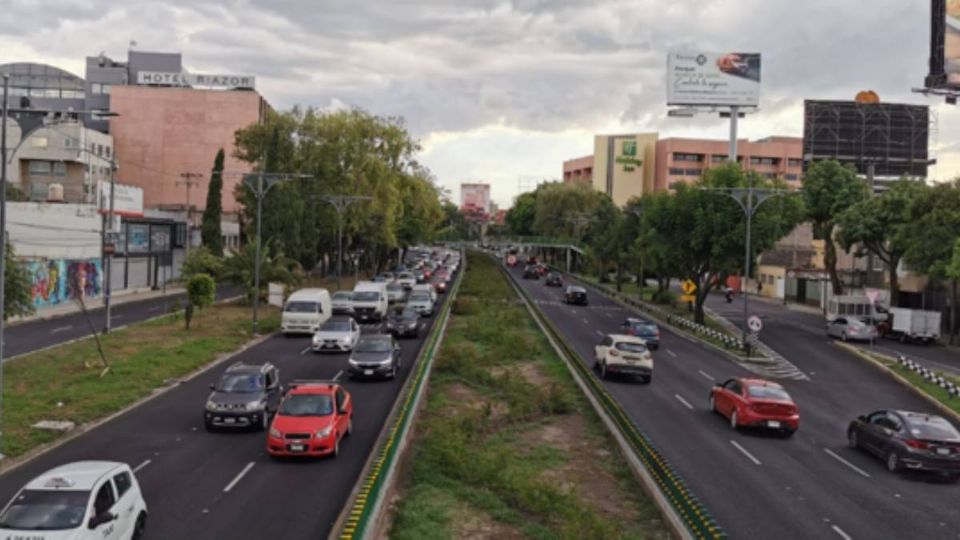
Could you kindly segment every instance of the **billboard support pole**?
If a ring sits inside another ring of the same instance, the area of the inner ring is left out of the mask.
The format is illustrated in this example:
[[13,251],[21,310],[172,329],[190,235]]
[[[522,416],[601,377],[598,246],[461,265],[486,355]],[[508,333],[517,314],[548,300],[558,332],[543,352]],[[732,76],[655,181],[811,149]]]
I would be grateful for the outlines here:
[[730,130],[729,153],[729,161],[734,164],[738,163],[737,158],[737,148],[738,126],[739,106],[730,106]]

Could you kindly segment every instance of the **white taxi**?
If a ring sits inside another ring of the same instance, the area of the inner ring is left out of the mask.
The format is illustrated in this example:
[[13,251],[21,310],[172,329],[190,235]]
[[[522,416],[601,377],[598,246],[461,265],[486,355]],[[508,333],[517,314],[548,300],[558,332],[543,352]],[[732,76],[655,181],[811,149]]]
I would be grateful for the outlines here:
[[144,534],[147,516],[146,505],[133,472],[126,463],[103,461],[82,461],[59,466],[33,479],[14,496],[0,514],[0,538],[43,540],[114,540],[140,540]]

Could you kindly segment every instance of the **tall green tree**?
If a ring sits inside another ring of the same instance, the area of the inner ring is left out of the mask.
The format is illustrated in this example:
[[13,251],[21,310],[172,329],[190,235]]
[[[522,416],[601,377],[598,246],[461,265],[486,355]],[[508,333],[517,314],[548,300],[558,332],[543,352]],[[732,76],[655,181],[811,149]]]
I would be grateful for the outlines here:
[[540,235],[582,239],[592,221],[593,215],[601,199],[597,198],[597,193],[589,186],[579,183],[571,183],[567,184],[554,182],[543,184],[539,187],[536,198],[536,210],[534,218],[533,231]]
[[202,217],[202,225],[201,230],[202,244],[208,248],[213,255],[223,257],[223,245],[221,228],[222,206],[222,190],[223,184],[222,175],[224,167],[224,150],[221,148],[216,155],[207,194],[206,205]]
[[301,279],[302,272],[297,262],[284,256],[281,252],[271,246],[265,245],[260,251],[260,269],[259,292],[255,288],[256,254],[256,240],[245,245],[238,251],[233,251],[231,255],[225,259],[223,278],[230,283],[241,286],[245,289],[247,300],[251,302],[256,294],[263,298],[269,282],[278,282],[288,286],[297,285]]
[[846,210],[866,198],[867,189],[852,167],[841,165],[838,161],[830,160],[813,163],[803,179],[803,193],[806,212],[806,219],[812,222],[815,237],[825,241],[825,265],[831,281],[834,294],[843,294],[843,286],[837,270],[837,255],[834,240],[836,221]]
[[508,227],[511,234],[521,236],[529,236],[534,234],[533,226],[536,214],[536,192],[527,192],[519,195],[515,198],[513,206],[507,212],[505,218],[505,222]]
[[32,282],[26,266],[16,259],[12,245],[7,241],[5,249],[4,301],[4,320],[14,316],[22,316],[32,314],[35,310],[31,296]]

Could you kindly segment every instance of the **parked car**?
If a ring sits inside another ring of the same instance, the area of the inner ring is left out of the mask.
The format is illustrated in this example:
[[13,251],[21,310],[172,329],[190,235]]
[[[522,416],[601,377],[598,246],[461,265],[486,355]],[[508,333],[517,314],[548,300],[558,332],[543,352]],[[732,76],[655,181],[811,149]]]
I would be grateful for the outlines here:
[[897,410],[878,410],[868,415],[860,416],[850,423],[847,432],[848,443],[851,448],[861,448],[884,460],[888,471],[915,470],[937,473],[954,481],[960,479],[960,432],[947,420],[937,415]]
[[343,315],[354,316],[354,310],[351,291],[337,291],[332,296],[332,315]]
[[524,267],[522,275],[522,279],[539,279],[540,275],[539,268],[538,270],[537,266],[528,264]]
[[434,301],[432,297],[429,293],[422,291],[412,291],[409,296],[406,305],[407,308],[412,310],[424,317],[429,317],[433,315],[434,311]]
[[207,430],[218,428],[251,428],[262,430],[267,429],[270,414],[275,412],[280,399],[279,370],[272,364],[253,365],[237,362],[227,368],[217,383],[210,385],[211,393],[208,397],[205,407],[204,423]]
[[349,352],[359,340],[361,333],[360,325],[352,318],[344,316],[336,316],[329,319],[314,335],[312,341],[312,351],[317,352]]
[[101,540],[105,538],[117,538],[139,540],[144,537],[148,512],[141,490],[134,473],[127,463],[107,461],[79,461],[56,467],[34,478],[16,493],[0,514],[0,537],[7,539],[39,540],[50,539]]
[[600,344],[595,347],[595,357],[594,368],[599,371],[601,378],[605,379],[614,374],[619,374],[639,377],[646,383],[651,382],[653,374],[653,358],[643,341],[637,337],[625,335],[613,334],[604,337]]
[[563,287],[562,275],[557,272],[551,272],[546,275],[545,284],[546,286],[557,287]]
[[656,323],[646,319],[630,317],[626,319],[621,325],[621,333],[641,337],[651,350],[657,350],[659,346],[660,331]]
[[411,272],[401,272],[397,277],[397,282],[406,290],[411,289],[417,282],[416,276]]
[[840,316],[827,323],[827,336],[839,338],[844,341],[852,340],[867,341],[872,341],[876,339],[878,334],[876,327],[869,324],[860,319],[853,316]]
[[784,388],[779,384],[761,379],[734,377],[722,383],[717,383],[711,390],[709,400],[710,410],[728,418],[732,429],[748,426],[775,430],[787,437],[792,436],[799,427],[799,409]]
[[338,383],[331,381],[293,381],[290,386],[270,427],[266,443],[266,450],[271,457],[300,456],[338,456],[342,439],[352,433],[353,404],[350,394]]
[[408,306],[402,310],[393,310],[388,317],[386,327],[387,331],[397,338],[406,337],[416,337],[419,335],[420,315]]
[[281,320],[282,325],[281,329],[284,334],[297,333],[303,333],[312,334],[332,315],[332,302],[330,294],[326,289],[318,288],[299,289],[291,294],[284,305]]
[[387,285],[387,296],[389,304],[399,303],[404,301],[406,297],[406,292],[403,286],[398,281]]
[[568,304],[579,305],[588,305],[587,292],[585,288],[578,286],[567,286],[564,296],[564,302]]
[[372,335],[362,336],[359,342],[352,352],[348,362],[349,368],[348,373],[351,378],[370,377],[378,377],[395,378],[401,367],[401,349],[395,338],[388,334],[376,334]]

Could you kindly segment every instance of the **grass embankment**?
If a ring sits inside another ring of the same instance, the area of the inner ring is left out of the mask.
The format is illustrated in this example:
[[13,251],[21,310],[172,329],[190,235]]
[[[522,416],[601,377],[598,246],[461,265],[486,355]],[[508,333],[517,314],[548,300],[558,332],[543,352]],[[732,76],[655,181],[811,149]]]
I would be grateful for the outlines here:
[[[189,331],[185,330],[182,316],[169,317],[133,324],[100,338],[110,370],[101,377],[104,368],[93,338],[21,356],[4,364],[3,397],[3,453],[10,457],[18,456],[42,444],[52,442],[64,434],[30,427],[39,420],[72,421],[79,425],[97,420],[118,411],[159,388],[215,360],[220,355],[236,349],[251,339],[250,307],[220,304],[206,308],[200,316],[195,315]],[[279,328],[279,312],[274,308],[262,308],[260,330],[263,334]]]
[[565,368],[490,258],[472,253],[442,348],[439,352],[431,378],[426,406],[417,420],[411,456],[404,467],[390,537],[396,539],[453,538],[617,538],[670,537],[655,506],[643,494],[611,436],[605,430]]

